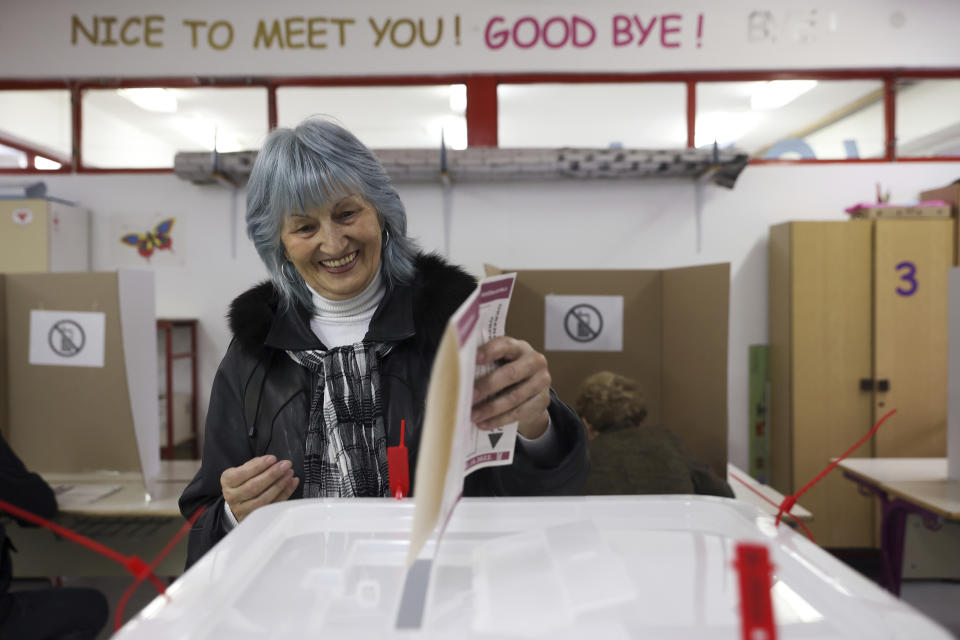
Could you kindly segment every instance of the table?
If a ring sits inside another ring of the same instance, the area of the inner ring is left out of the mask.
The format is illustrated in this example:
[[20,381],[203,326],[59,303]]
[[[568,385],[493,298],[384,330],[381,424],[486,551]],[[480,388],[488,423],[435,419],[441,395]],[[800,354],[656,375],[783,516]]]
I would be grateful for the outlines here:
[[882,509],[881,534],[881,551],[883,556],[885,585],[894,595],[899,595],[903,574],[906,521],[909,514],[918,514],[927,529],[940,530],[946,523],[960,521],[960,481],[947,478],[947,458],[858,458],[842,460],[839,465],[847,478],[857,483],[862,493],[879,497]]
[[[197,460],[163,460],[156,493],[147,501],[140,474],[115,472],[59,473],[40,473],[52,487],[73,485],[115,487],[119,489],[93,502],[86,504],[65,501],[63,497],[58,497],[59,508],[58,523],[127,555],[138,555],[149,563],[184,523],[177,504],[181,493],[201,465]],[[64,576],[91,577],[128,575],[123,568],[102,556],[56,536],[47,529],[25,528],[11,522],[6,529],[19,551],[15,557],[14,568],[16,577]],[[184,537],[157,568],[156,575],[177,576],[182,573],[186,558],[186,537]]]
[[[121,485],[121,490],[89,504],[60,504],[60,523],[125,553],[142,555],[148,561],[175,533],[183,521],[176,502],[183,489],[199,469],[200,462],[195,460],[161,460],[159,491],[150,502],[145,501],[138,474],[126,473],[44,474],[44,478],[53,486],[76,484]],[[24,547],[16,562],[17,574],[22,576],[57,575],[124,575],[122,570],[63,541],[51,542],[57,539],[51,534],[30,529],[16,535],[18,547]],[[752,505],[769,515],[775,516],[778,509],[759,496],[779,505],[784,496],[771,487],[759,483],[733,464],[728,464],[728,481],[737,499]],[[179,543],[160,567],[164,575],[180,575],[185,561],[185,540]],[[811,512],[797,504],[792,513],[798,520],[809,521],[814,518]],[[68,555],[74,558],[65,565],[62,558]],[[88,556],[82,563],[76,558]],[[56,553],[47,553],[52,548]]]
[[[466,498],[455,508],[442,541],[431,540],[409,575],[404,564],[413,516],[413,501],[372,498],[297,500],[258,509],[168,588],[168,598],[157,597],[119,631],[113,640],[249,640],[265,638],[543,638],[572,640],[585,638],[740,639],[738,579],[732,565],[735,543],[746,541],[767,546],[775,569],[771,592],[780,640],[892,639],[949,640],[951,634],[788,527],[774,527],[772,517],[744,502],[709,496],[590,496],[543,498]],[[397,629],[398,618],[409,623],[407,628]]]

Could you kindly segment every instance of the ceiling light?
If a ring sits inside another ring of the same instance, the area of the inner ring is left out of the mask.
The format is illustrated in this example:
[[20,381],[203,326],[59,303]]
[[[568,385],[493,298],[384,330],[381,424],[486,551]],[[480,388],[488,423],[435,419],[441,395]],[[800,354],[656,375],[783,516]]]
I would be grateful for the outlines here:
[[136,88],[132,89],[121,89],[117,91],[118,95],[132,102],[141,108],[148,111],[160,113],[173,113],[177,111],[178,106],[176,97],[170,90],[162,88]]
[[818,84],[816,80],[777,80],[761,83],[753,93],[750,100],[751,110],[762,111],[776,109],[786,105],[805,93],[813,89]]
[[450,86],[449,106],[451,111],[457,114],[461,115],[465,114],[467,105],[467,90],[465,84],[455,84]]
[[34,167],[39,170],[59,170],[63,165],[60,163],[41,156],[35,156],[34,161]]

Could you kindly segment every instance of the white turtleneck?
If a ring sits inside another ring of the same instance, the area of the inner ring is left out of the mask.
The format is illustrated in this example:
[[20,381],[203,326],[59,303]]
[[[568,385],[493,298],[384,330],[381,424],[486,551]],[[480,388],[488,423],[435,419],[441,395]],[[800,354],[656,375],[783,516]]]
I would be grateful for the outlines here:
[[310,323],[312,330],[326,347],[330,349],[340,346],[354,344],[362,341],[368,330],[370,322],[385,293],[385,288],[379,270],[371,282],[358,296],[344,300],[330,300],[311,290],[315,313]]

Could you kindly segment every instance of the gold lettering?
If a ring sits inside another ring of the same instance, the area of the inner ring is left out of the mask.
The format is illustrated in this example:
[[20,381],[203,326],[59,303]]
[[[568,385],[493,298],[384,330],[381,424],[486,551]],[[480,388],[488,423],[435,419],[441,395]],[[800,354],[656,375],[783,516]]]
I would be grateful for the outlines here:
[[119,44],[117,40],[111,35],[113,25],[118,19],[114,16],[104,16],[100,18],[105,27],[105,36],[104,40],[100,42],[101,46],[115,46]]
[[191,31],[191,44],[193,49],[197,48],[198,41],[197,28],[206,25],[206,21],[196,20],[190,20],[184,19],[183,22],[184,25],[190,27]]
[[126,20],[123,25],[120,32],[120,39],[124,45],[131,46],[138,44],[140,40],[139,36],[130,40],[127,36],[127,31],[131,24],[135,24],[140,25],[142,19],[138,17],[131,17]]
[[254,48],[260,48],[262,42],[266,48],[272,47],[274,39],[278,40],[279,47],[284,49],[284,42],[279,20],[274,20],[268,34],[265,21],[262,18],[258,23],[254,44]]
[[383,38],[386,34],[389,28],[390,24],[390,19],[388,18],[385,23],[382,30],[378,29],[377,25],[373,17],[367,19],[370,25],[374,30],[376,34],[376,40],[374,44],[375,47],[379,47],[381,42]]
[[[208,42],[211,47],[216,50],[223,50],[230,47],[233,41],[234,35],[234,30],[232,24],[224,20],[220,20],[212,24],[208,32]],[[226,28],[227,32],[227,36],[226,40],[220,43],[215,42],[214,35],[219,28]]]
[[[144,42],[148,47],[161,48],[164,44],[159,40],[153,40],[153,36],[161,36],[163,33],[164,16],[160,15],[146,15],[144,21],[145,26],[144,33]],[[152,23],[160,23],[155,25]]]
[[[390,33],[392,43],[397,47],[402,48],[409,47],[413,42],[416,36],[416,28],[411,19],[403,18],[394,23]],[[408,25],[410,29],[410,35],[408,40],[404,43],[397,40],[397,34],[396,36],[397,27],[402,24]]]
[[309,19],[307,23],[308,29],[308,43],[310,48],[319,49],[325,49],[328,45],[322,41],[319,42],[315,41],[315,37],[324,37],[327,33],[327,28],[316,26],[317,24],[327,24],[327,18],[321,17],[314,17]]
[[354,24],[356,20],[349,18],[331,18],[330,22],[338,25],[339,31],[339,43],[341,47],[345,46],[346,34],[345,26],[348,24]]
[[78,30],[85,36],[90,43],[96,45],[98,42],[99,21],[97,17],[93,17],[92,33],[87,29],[77,15],[72,15],[71,43],[76,47]]
[[305,45],[302,41],[295,44],[292,40],[294,36],[302,36],[305,32],[302,26],[298,28],[293,27],[294,23],[298,22],[302,24],[304,21],[303,17],[293,17],[285,19],[285,28],[287,47],[291,49],[299,49],[304,48]]
[[421,40],[426,47],[433,47],[437,45],[442,37],[443,29],[443,18],[437,18],[437,33],[436,38],[432,41],[426,40],[425,31],[424,18],[419,18],[419,31]]

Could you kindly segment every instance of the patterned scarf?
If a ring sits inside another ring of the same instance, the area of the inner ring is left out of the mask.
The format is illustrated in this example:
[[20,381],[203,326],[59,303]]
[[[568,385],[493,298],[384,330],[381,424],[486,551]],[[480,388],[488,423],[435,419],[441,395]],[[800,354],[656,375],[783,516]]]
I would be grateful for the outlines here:
[[361,342],[324,351],[314,350],[287,352],[292,359],[311,371],[314,387],[310,408],[304,454],[304,497],[356,497],[389,496],[389,480],[386,450],[386,430],[384,426],[380,374],[381,359],[391,350],[388,345]]

